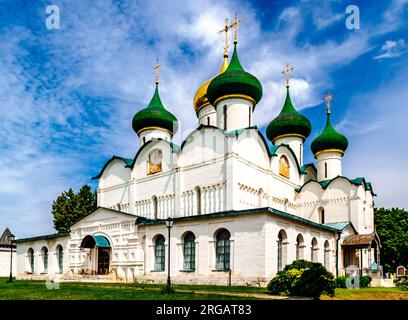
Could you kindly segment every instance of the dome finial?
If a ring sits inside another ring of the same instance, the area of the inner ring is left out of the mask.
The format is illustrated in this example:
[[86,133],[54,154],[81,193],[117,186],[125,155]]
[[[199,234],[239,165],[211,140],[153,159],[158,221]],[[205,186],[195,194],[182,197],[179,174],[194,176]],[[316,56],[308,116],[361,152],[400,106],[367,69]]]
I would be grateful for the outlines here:
[[159,59],[157,59],[154,69],[155,69],[156,75],[155,82],[157,86],[159,83],[159,68],[163,66],[159,64]]
[[290,64],[286,64],[285,68],[286,69],[282,71],[282,74],[284,74],[286,82],[286,88],[289,88],[290,74],[290,72],[293,72],[294,68],[295,67],[288,65]]
[[331,111],[330,109],[331,105],[331,99],[332,101],[334,97],[328,90],[327,92],[323,99],[326,103],[327,113],[327,115],[330,115]]
[[228,18],[225,18],[225,27],[222,29],[218,31],[218,34],[224,33],[225,31],[225,36],[224,53],[224,59],[227,58],[228,58],[228,51],[229,47],[228,40],[228,32],[232,25],[229,26],[228,23]]
[[233,22],[230,26],[230,28],[233,27],[234,29],[234,44],[236,45],[238,41],[237,38],[237,36],[238,24],[242,22],[242,20],[240,17],[239,19],[236,12],[234,18],[234,24]]

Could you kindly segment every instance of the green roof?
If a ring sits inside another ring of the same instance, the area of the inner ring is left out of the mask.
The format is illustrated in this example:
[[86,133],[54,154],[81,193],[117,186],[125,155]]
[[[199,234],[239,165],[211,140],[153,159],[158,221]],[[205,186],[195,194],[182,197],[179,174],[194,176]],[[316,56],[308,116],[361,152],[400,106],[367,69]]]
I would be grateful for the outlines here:
[[371,183],[366,181],[364,177],[359,177],[354,179],[350,179],[344,176],[336,176],[335,178],[327,180],[324,180],[319,182],[315,180],[310,180],[305,183],[300,187],[295,189],[296,192],[300,192],[304,186],[308,184],[313,182],[317,183],[321,185],[323,189],[325,189],[335,180],[339,178],[341,178],[345,179],[351,183],[352,184],[357,186],[362,185],[364,186],[366,192],[367,191],[371,191],[371,192],[374,196],[376,195],[373,191]]
[[280,113],[276,118],[271,121],[266,130],[267,137],[273,142],[278,136],[290,134],[297,134],[301,135],[306,138],[308,137],[311,131],[311,124],[309,120],[304,116],[295,110],[290,97],[289,88],[287,87],[286,99],[283,107]]
[[340,231],[344,230],[347,226],[351,225],[351,222],[349,221],[345,221],[347,222],[341,222],[325,223],[324,225],[328,226],[337,230]]
[[331,123],[330,118],[330,114],[327,114],[327,119],[326,126],[322,133],[314,139],[311,145],[311,149],[314,155],[315,154],[320,151],[330,149],[338,149],[344,152],[348,146],[348,141],[346,137],[335,130]]
[[132,124],[133,130],[138,134],[140,130],[150,127],[157,127],[166,129],[173,134],[177,131],[178,125],[177,118],[171,113],[165,109],[160,98],[158,90],[158,84],[156,84],[155,92],[152,98],[147,107],[137,112],[133,118]]
[[259,102],[262,96],[262,85],[256,77],[244,70],[240,63],[237,52],[236,43],[234,46],[234,51],[229,66],[225,71],[214,78],[209,85],[207,91],[208,100],[214,105],[217,99],[223,96],[236,94],[239,95],[245,95],[250,97],[257,103]]
[[[255,214],[262,214],[262,213],[270,215],[288,219],[320,229],[332,232],[340,232],[335,228],[322,224],[311,221],[292,214],[287,213],[279,210],[268,207],[260,208],[242,210],[230,210],[207,214],[191,216],[181,217],[175,217],[174,220],[175,223],[185,221],[189,221],[203,219],[218,218],[236,216]],[[157,219],[137,218],[135,223],[138,225],[151,225],[164,224],[166,219]]]
[[33,241],[47,239],[52,239],[66,237],[71,235],[68,233],[58,233],[56,234],[52,234],[39,236],[28,238],[17,239],[16,242],[17,243]]

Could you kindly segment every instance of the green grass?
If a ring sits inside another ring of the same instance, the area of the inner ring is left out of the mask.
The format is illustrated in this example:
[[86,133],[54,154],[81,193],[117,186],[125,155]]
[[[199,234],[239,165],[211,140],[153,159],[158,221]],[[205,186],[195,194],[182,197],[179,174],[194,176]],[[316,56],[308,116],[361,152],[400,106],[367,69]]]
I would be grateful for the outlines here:
[[352,289],[341,289],[339,288],[335,290],[335,297],[322,296],[321,299],[324,300],[408,300],[408,291],[401,288],[395,287],[368,287],[370,288]]
[[[0,278],[0,300],[198,300],[229,300],[252,299],[245,297],[223,295],[223,287],[197,286],[175,286],[176,294],[161,294],[159,290],[163,287],[159,285],[145,285],[145,286],[130,284],[106,283],[60,283],[60,289],[48,289],[44,281],[28,281],[24,280],[7,283],[5,278]],[[219,294],[201,293],[193,292],[199,288],[203,290],[219,291]],[[187,290],[189,291],[183,292],[176,290]]]

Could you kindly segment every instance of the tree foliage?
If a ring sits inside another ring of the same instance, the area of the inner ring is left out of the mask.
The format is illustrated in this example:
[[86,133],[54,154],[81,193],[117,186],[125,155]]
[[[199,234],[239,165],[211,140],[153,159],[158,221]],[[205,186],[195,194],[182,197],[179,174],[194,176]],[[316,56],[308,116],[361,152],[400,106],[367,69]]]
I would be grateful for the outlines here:
[[296,296],[303,296],[312,297],[317,300],[323,292],[333,297],[335,286],[334,277],[331,273],[327,271],[321,263],[312,262],[303,260],[298,260],[286,266],[284,270],[279,272],[269,283],[267,287],[268,291],[273,294]]
[[408,267],[408,211],[396,208],[389,209],[379,208],[374,210],[375,227],[381,242],[382,247],[380,252],[381,264],[384,268],[384,272],[396,272],[396,268],[401,265]]
[[56,198],[52,205],[52,211],[54,227],[59,233],[66,233],[70,231],[70,226],[96,209],[97,204],[96,197],[96,193],[91,191],[91,187],[84,184],[76,194],[71,188],[67,191],[64,192]]

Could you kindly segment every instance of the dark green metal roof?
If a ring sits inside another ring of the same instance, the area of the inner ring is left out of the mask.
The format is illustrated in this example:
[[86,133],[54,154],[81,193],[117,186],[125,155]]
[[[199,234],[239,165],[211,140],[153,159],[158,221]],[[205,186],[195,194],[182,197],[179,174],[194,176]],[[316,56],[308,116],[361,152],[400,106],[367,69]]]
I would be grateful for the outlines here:
[[315,154],[320,151],[330,149],[338,149],[344,152],[348,146],[348,141],[346,137],[335,130],[331,123],[330,118],[330,114],[328,114],[327,119],[326,126],[322,133],[314,139],[311,145],[311,149],[314,155]]
[[71,235],[68,233],[58,233],[56,234],[52,234],[39,236],[27,238],[17,239],[16,242],[17,243],[33,241],[47,239],[52,239],[66,237]]
[[262,85],[256,77],[245,71],[240,63],[237,52],[236,43],[234,46],[234,51],[229,66],[225,71],[214,78],[209,85],[207,91],[208,100],[214,105],[216,100],[222,96],[238,94],[249,96],[257,103],[259,102],[262,96]]
[[340,231],[344,230],[347,226],[351,225],[353,224],[349,221],[345,221],[347,222],[341,222],[325,223],[324,225],[328,226],[337,230]]
[[289,134],[298,134],[303,136],[306,138],[308,137],[311,131],[311,124],[309,120],[295,109],[293,105],[290,97],[289,88],[287,87],[286,99],[283,107],[280,113],[276,118],[271,121],[266,130],[267,137],[272,141],[279,136]]
[[366,191],[371,191],[371,192],[375,197],[376,195],[373,191],[371,183],[366,181],[364,177],[359,177],[354,179],[350,179],[344,176],[338,176],[332,179],[326,180],[324,180],[319,182],[315,180],[310,180],[308,181],[299,188],[295,189],[296,192],[300,192],[304,186],[310,183],[314,182],[320,184],[323,189],[325,189],[335,180],[341,178],[345,179],[351,183],[352,184],[357,186],[359,185],[363,185]]
[[177,131],[178,127],[178,122],[176,117],[171,113],[165,109],[160,98],[158,90],[158,84],[156,84],[155,92],[152,98],[147,107],[137,112],[133,118],[132,125],[133,128],[136,133],[145,128],[152,127],[158,127],[166,129],[173,134]]
[[[335,228],[331,227],[324,224],[320,224],[279,210],[268,207],[263,207],[265,208],[261,208],[242,210],[233,210],[193,216],[182,217],[178,217],[174,218],[174,223],[186,221],[205,219],[210,219],[226,217],[246,215],[255,214],[262,214],[262,213],[280,217],[288,219],[304,224],[327,231],[332,232],[340,232]],[[145,225],[151,225],[164,224],[166,219],[150,219],[144,218],[142,219],[138,218],[135,223],[140,226]]]

